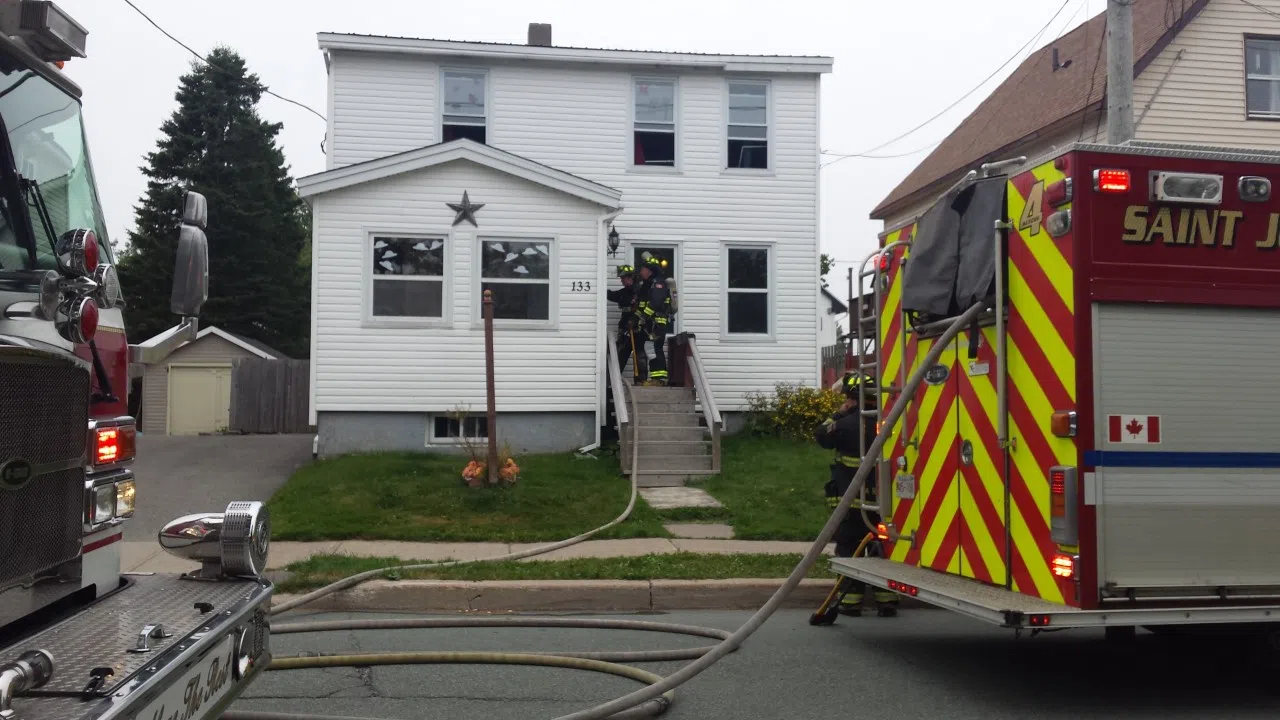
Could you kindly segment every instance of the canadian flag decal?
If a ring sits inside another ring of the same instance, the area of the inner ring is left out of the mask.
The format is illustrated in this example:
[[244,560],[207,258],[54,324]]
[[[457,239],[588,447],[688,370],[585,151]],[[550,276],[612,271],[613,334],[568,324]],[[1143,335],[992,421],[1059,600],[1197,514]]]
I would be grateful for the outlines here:
[[1109,435],[1108,439],[1110,443],[1124,443],[1157,444],[1161,442],[1160,416],[1109,415]]

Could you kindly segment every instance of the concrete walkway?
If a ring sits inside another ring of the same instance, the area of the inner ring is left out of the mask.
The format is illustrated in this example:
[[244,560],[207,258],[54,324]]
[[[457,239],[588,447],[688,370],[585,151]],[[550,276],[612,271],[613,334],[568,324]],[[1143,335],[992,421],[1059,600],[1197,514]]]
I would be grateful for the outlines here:
[[[491,543],[426,543],[383,541],[335,541],[310,543],[294,542],[274,542],[270,547],[268,569],[280,569],[314,555],[339,554],[361,557],[397,557],[403,560],[421,562],[482,559],[538,547],[549,543],[519,544]],[[808,550],[810,542],[756,541],[713,539],[650,538],[619,540],[593,540],[530,559],[535,560],[558,560],[582,558],[627,557],[684,552],[711,554],[802,554]],[[122,571],[172,573],[195,569],[198,565],[169,555],[154,542],[122,542]],[[834,545],[828,545],[827,554],[834,553]]]

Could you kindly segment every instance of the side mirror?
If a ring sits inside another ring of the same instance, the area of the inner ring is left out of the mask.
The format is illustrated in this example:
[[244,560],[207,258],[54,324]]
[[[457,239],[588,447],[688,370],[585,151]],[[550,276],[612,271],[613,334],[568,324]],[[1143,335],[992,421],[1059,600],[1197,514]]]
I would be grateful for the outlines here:
[[207,203],[204,196],[194,191],[188,191],[184,198],[183,216],[178,239],[173,286],[171,296],[171,311],[186,318],[198,316],[201,308],[208,298],[208,244],[204,231],[207,221]]

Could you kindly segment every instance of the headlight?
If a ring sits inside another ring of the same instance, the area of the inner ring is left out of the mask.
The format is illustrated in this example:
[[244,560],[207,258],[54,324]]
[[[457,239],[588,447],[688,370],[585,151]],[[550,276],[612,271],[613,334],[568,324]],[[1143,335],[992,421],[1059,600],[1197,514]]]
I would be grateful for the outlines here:
[[162,548],[174,556],[203,563],[202,575],[208,577],[223,575],[256,577],[265,572],[270,538],[269,514],[263,502],[231,502],[223,513],[206,513],[184,516],[165,525],[159,533],[158,540]]
[[109,483],[94,487],[90,522],[94,525],[105,523],[114,519],[117,505],[117,492],[115,483]]
[[116,517],[125,518],[130,517],[134,514],[135,508],[135,500],[136,488],[134,479],[128,479],[116,483],[116,506],[115,511]]

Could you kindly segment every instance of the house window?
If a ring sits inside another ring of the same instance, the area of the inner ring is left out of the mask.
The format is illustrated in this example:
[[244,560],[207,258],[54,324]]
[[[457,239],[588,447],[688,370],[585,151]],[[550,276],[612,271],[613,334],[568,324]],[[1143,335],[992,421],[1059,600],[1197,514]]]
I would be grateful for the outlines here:
[[674,167],[676,155],[676,81],[670,80],[635,79],[634,84],[634,165],[652,165]]
[[462,438],[477,440],[487,440],[488,436],[487,416],[467,416],[461,419],[449,416],[435,416],[433,426],[433,439],[439,441],[456,440]]
[[1280,118],[1280,39],[1254,38],[1246,38],[1246,60],[1247,102],[1248,118]]
[[[493,290],[494,319],[534,321],[548,322],[551,317],[551,242],[547,240],[516,241],[489,238],[481,240],[481,298],[484,290]],[[483,306],[480,311],[483,318]]]
[[487,78],[486,73],[479,71],[444,71],[444,94],[442,136],[443,142],[464,138],[480,143],[486,143],[486,92]]
[[438,237],[379,236],[371,237],[372,249],[372,317],[416,318],[442,318],[444,313],[444,291],[445,239]]
[[729,93],[727,148],[727,168],[769,169],[768,129],[768,103],[769,87],[766,83],[729,82]]
[[726,269],[727,273],[727,330],[729,334],[764,335],[770,334],[770,249],[766,247],[729,247],[727,251]]

